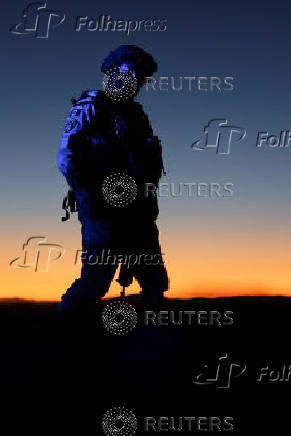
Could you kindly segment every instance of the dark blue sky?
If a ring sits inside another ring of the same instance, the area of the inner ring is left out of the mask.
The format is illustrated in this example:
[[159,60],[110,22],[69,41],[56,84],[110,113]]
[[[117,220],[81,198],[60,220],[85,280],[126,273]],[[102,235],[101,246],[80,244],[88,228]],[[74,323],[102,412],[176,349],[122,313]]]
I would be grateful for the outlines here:
[[[163,180],[173,182],[230,182],[234,184],[234,197],[226,200],[198,200],[161,198],[161,220],[164,230],[186,226],[195,239],[193,221],[198,226],[216,224],[228,227],[237,226],[236,232],[243,232],[246,225],[255,229],[264,226],[271,232],[289,230],[291,182],[290,164],[291,149],[255,148],[257,131],[268,131],[275,134],[291,128],[290,121],[291,62],[290,55],[290,3],[285,1],[249,1],[183,0],[171,3],[165,0],[140,2],[128,1],[47,1],[48,7],[66,13],[65,22],[50,31],[49,39],[39,39],[29,35],[14,35],[8,29],[22,20],[22,11],[27,4],[24,0],[15,0],[1,6],[1,37],[2,41],[1,74],[1,158],[2,201],[5,225],[11,231],[22,228],[25,235],[31,233],[33,229],[58,228],[63,186],[62,177],[56,168],[56,155],[66,117],[70,108],[70,97],[79,95],[82,90],[101,88],[100,64],[109,51],[121,44],[136,44],[150,52],[159,64],[158,76],[204,76],[233,77],[234,90],[229,92],[186,90],[186,82],[183,91],[142,91],[138,99],[143,105],[151,120],[153,128],[162,140],[167,175]],[[233,145],[230,156],[218,156],[213,149],[201,152],[190,149],[190,144],[201,136],[203,128],[211,118],[226,118],[230,124],[246,128],[247,134],[243,142]],[[110,14],[112,18],[137,19],[167,19],[167,30],[163,32],[133,32],[128,36],[123,32],[73,31],[77,15],[97,17],[101,14]]]

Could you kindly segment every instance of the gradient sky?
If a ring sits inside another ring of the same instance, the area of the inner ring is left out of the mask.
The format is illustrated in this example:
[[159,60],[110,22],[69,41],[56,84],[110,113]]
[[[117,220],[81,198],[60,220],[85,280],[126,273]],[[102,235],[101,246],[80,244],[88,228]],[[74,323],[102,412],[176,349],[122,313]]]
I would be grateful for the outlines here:
[[[2,283],[0,297],[19,297],[43,300],[59,298],[81,270],[73,261],[76,250],[81,248],[80,229],[76,217],[65,223],[61,222],[61,205],[66,183],[56,167],[56,155],[71,99],[85,89],[101,89],[100,63],[109,51],[122,44],[136,44],[150,52],[159,64],[158,76],[204,76],[233,77],[234,90],[228,92],[188,90],[185,81],[183,91],[142,91],[138,98],[150,118],[154,131],[161,138],[167,174],[162,182],[230,183],[234,184],[234,196],[228,198],[160,197],[160,215],[158,223],[171,282],[169,297],[291,294],[291,243],[290,228],[291,206],[291,148],[256,148],[257,131],[267,131],[273,134],[290,129],[290,93],[291,89],[290,22],[291,5],[284,1],[227,1],[181,0],[172,4],[165,0],[144,2],[122,1],[47,1],[48,8],[60,10],[66,14],[65,23],[51,30],[48,39],[38,39],[31,35],[14,35],[8,29],[22,20],[22,10],[29,4],[24,1],[15,0],[1,5],[1,38],[3,42],[1,61],[1,189],[2,218],[0,255]],[[96,16],[109,13],[113,18],[136,19],[167,18],[167,30],[163,32],[135,32],[128,36],[123,32],[74,32],[75,19],[79,15]],[[204,127],[212,118],[226,118],[231,124],[245,128],[248,133],[243,141],[233,145],[229,156],[217,155],[214,149],[199,151],[191,149],[191,143],[200,137]],[[51,263],[48,273],[10,267],[9,262],[21,254],[22,246],[30,236],[45,236],[50,243],[62,245],[66,251],[63,258]],[[114,285],[107,296],[116,295],[118,287]],[[130,290],[137,291],[138,287],[135,283]]]

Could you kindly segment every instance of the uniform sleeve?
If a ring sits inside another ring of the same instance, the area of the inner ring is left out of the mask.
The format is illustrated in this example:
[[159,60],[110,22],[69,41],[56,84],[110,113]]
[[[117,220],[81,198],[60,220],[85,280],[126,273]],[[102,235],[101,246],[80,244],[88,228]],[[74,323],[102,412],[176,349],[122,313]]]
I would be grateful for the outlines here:
[[148,136],[147,140],[148,146],[148,153],[147,160],[148,158],[147,167],[147,178],[150,182],[155,184],[157,188],[160,179],[164,173],[164,167],[162,153],[162,148],[160,139],[156,136],[152,135],[153,136]]
[[81,104],[73,106],[67,119],[58,153],[57,160],[58,168],[65,177],[69,185],[73,189],[85,188],[84,183],[85,185],[86,160],[89,160],[88,151],[85,139],[86,137],[86,132],[94,115],[94,105],[89,103],[87,104]]
[[157,136],[153,136],[154,154],[155,158],[154,159],[155,163],[154,167],[155,175],[154,173],[156,187],[157,186],[158,186],[159,181],[162,176],[164,173],[164,166],[162,153],[162,149],[161,142]]
[[137,106],[140,111],[141,118],[143,123],[140,127],[140,129],[145,131],[146,140],[147,146],[147,163],[144,165],[147,170],[146,178],[149,182],[154,183],[157,187],[160,179],[164,173],[164,168],[161,142],[159,138],[153,134],[153,131],[148,118],[140,105]]

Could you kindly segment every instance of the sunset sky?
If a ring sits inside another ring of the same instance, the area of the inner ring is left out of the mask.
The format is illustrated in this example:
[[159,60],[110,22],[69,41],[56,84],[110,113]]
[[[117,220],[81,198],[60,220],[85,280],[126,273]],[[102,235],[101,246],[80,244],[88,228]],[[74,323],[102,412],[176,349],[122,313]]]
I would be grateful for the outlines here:
[[[78,6],[67,0],[48,0],[48,7],[66,13],[66,21],[52,30],[47,39],[36,38],[32,35],[14,35],[8,29],[22,20],[22,11],[27,5],[23,0],[3,5],[1,29],[5,47],[2,57],[1,174],[2,229],[0,255],[2,282],[0,298],[18,297],[39,300],[57,300],[80,272],[80,265],[74,265],[75,252],[81,248],[80,226],[75,215],[69,222],[61,222],[61,203],[67,187],[56,166],[56,156],[64,124],[70,108],[70,99],[86,89],[101,89],[102,77],[99,66],[108,52],[121,44],[135,44],[150,52],[159,64],[157,77],[233,77],[233,91],[210,90],[208,78],[205,91],[197,90],[197,78],[190,92],[185,79],[181,91],[172,90],[169,84],[168,91],[143,89],[138,98],[151,121],[154,131],[162,141],[166,174],[161,181],[177,185],[181,183],[232,184],[233,196],[160,196],[160,216],[158,220],[162,247],[170,277],[169,297],[189,298],[195,296],[266,295],[291,295],[291,235],[290,228],[291,206],[291,147],[256,147],[258,131],[278,136],[281,130],[291,130],[290,103],[290,6],[282,2],[279,9],[274,2],[253,1],[251,10],[241,2],[225,1],[182,0],[171,4],[165,1],[156,2],[152,0],[132,6],[132,1],[112,2],[84,0]],[[109,14],[114,18],[135,19],[167,19],[167,30],[163,32],[135,32],[128,36],[123,32],[73,31],[76,16],[97,17],[101,14]],[[218,155],[213,148],[200,151],[191,148],[191,144],[202,136],[204,127],[214,118],[227,119],[229,124],[246,129],[246,137],[240,142],[232,143],[230,155]],[[33,268],[19,268],[8,265],[12,260],[22,255],[22,245],[32,236],[45,236],[48,243],[63,246],[63,257],[50,263],[47,272],[35,272]],[[114,283],[107,296],[118,295],[119,287]],[[135,282],[130,288],[130,292],[140,291]]]

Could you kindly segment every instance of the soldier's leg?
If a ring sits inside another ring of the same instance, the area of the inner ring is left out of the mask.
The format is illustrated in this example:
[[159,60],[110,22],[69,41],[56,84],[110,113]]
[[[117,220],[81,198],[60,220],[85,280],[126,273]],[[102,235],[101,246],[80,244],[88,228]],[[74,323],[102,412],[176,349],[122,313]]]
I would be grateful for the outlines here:
[[143,300],[145,304],[154,304],[158,305],[162,303],[164,298],[164,294],[168,289],[168,279],[167,272],[165,267],[158,268],[155,266],[151,266],[147,265],[134,274],[142,289]]
[[164,294],[168,289],[169,282],[166,268],[165,268],[163,256],[159,242],[159,233],[155,222],[151,222],[147,223],[144,223],[142,228],[140,229],[139,248],[139,255],[138,264],[133,267],[133,273],[142,288],[143,299],[145,303],[154,304],[160,304],[163,300]]
[[107,293],[114,276],[116,268],[116,265],[87,265],[84,261],[81,273],[81,277],[75,280],[63,296],[58,308],[59,312],[74,312],[93,305]]
[[118,265],[114,256],[110,249],[111,239],[111,233],[110,226],[107,222],[97,221],[88,214],[82,225],[82,265],[81,276],[73,283],[62,297],[62,300],[58,307],[59,313],[64,313],[75,312],[94,304],[96,301],[101,299],[108,291]]

